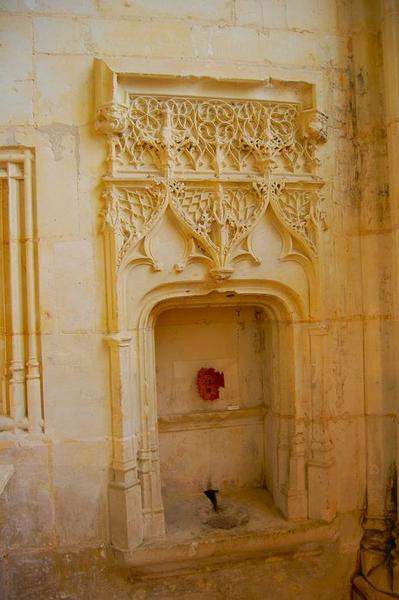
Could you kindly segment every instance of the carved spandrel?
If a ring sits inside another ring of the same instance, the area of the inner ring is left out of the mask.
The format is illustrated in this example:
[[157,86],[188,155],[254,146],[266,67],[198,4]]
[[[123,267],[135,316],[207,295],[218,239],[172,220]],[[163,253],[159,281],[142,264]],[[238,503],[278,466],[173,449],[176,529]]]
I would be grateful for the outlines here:
[[325,227],[323,214],[320,209],[320,192],[318,188],[312,185],[305,186],[300,184],[288,184],[282,180],[277,180],[272,182],[271,187],[271,202],[274,212],[278,218],[294,236],[298,238],[313,255],[317,255],[317,244],[319,231]]
[[178,270],[182,270],[186,264],[192,260],[201,258],[211,265],[211,275],[216,279],[225,279],[233,272],[233,263],[244,256],[252,259],[255,263],[259,262],[248,243],[248,235],[266,210],[269,199],[268,182],[264,181],[258,184],[213,184],[193,185],[176,182],[171,182],[170,204],[173,211],[183,227],[201,244],[202,256],[188,252],[186,257],[178,265]]
[[[117,252],[117,266],[119,266],[127,252],[138,244],[150,232],[165,210],[167,203],[166,187],[163,183],[155,182],[142,186],[125,185],[121,186],[112,185],[105,190],[104,195],[106,206],[104,212],[104,225],[112,230],[116,240]],[[155,264],[153,257],[145,257]]]
[[[320,196],[319,185],[287,182],[278,178],[255,178],[252,183],[216,182],[185,182],[177,180],[165,180],[143,184],[109,185],[104,194],[106,205],[104,213],[105,226],[111,229],[115,237],[117,250],[117,268],[126,255],[144,241],[169,205],[186,236],[187,241],[185,254],[176,265],[177,271],[182,271],[191,262],[198,260],[207,263],[215,279],[224,279],[230,277],[236,261],[247,258],[259,265],[260,261],[251,247],[250,234],[270,204],[278,220],[302,245],[312,256],[316,256],[319,231],[325,225],[319,206]],[[141,255],[144,261],[151,264],[157,271],[160,267],[144,246],[136,255],[135,261]]]

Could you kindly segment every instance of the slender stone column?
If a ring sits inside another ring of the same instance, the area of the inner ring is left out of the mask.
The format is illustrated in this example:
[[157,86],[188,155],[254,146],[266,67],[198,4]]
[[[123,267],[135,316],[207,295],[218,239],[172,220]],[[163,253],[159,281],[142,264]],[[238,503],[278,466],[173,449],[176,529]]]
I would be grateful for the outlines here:
[[6,310],[9,314],[9,328],[8,333],[10,337],[11,359],[9,365],[9,394],[10,416],[17,422],[21,422],[26,416],[25,373],[24,331],[23,314],[23,292],[22,269],[22,257],[20,240],[21,232],[21,207],[19,190],[20,182],[20,170],[18,165],[10,162],[8,166],[8,177],[7,181],[8,191],[8,246],[9,300],[6,304]]
[[[306,439],[304,409],[302,400],[304,392],[303,386],[304,380],[304,371],[307,358],[302,359],[302,368],[295,364],[304,353],[304,333],[302,324],[291,323],[292,337],[281,338],[281,350],[290,338],[295,349],[291,358],[293,369],[294,386],[292,390],[291,406],[287,408],[292,417],[287,427],[280,429],[279,457],[280,463],[286,449],[287,453],[287,480],[281,487],[284,505],[283,512],[289,519],[306,518],[308,513],[308,496],[306,488]],[[284,326],[279,323],[280,331]],[[280,360],[284,360],[281,354]]]
[[330,522],[336,516],[336,486],[335,467],[329,430],[329,416],[326,406],[326,399],[324,381],[324,367],[323,362],[326,351],[327,328],[319,326],[309,330],[312,374],[311,378],[312,420],[311,458],[308,462],[309,512],[309,517]]
[[37,327],[37,291],[35,283],[35,243],[33,217],[32,179],[31,156],[30,151],[25,151],[24,166],[24,229],[26,276],[26,287],[25,291],[26,301],[27,335],[27,361],[26,388],[29,429],[30,433],[39,433],[42,429],[41,383],[40,378],[40,368],[38,348]]
[[0,160],[1,200],[2,208],[0,234],[4,246],[3,273],[4,286],[1,301],[4,305],[3,314],[4,345],[2,350],[4,361],[4,375],[1,386],[2,399],[0,431],[7,431],[23,429],[36,434],[41,432],[43,427],[43,419],[38,310],[38,299],[36,251],[36,235],[34,221],[33,163],[34,159],[33,150],[23,147],[0,148]]
[[156,394],[156,383],[151,367],[153,361],[149,359],[155,355],[153,332],[152,327],[139,329],[139,355],[142,361],[140,388],[141,404],[141,432],[139,458],[139,471],[142,488],[144,523],[144,536],[150,538],[165,535],[165,525],[161,489],[161,484],[159,450],[159,443],[157,425]]
[[140,544],[143,538],[143,522],[141,492],[141,488],[137,473],[136,448],[133,426],[132,401],[130,391],[131,355],[130,350],[131,336],[120,333],[116,333],[107,338],[110,347],[111,377],[112,429],[113,457],[112,466],[113,478],[109,486],[109,504],[111,544],[116,548],[122,550],[130,550]]

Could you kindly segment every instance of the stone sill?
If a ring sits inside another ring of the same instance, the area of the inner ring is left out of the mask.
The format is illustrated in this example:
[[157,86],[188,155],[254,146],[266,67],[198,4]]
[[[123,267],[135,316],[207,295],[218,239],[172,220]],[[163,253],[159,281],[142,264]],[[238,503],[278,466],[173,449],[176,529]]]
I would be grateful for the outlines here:
[[257,423],[262,423],[267,411],[264,407],[256,407],[254,408],[235,409],[216,411],[210,411],[196,412],[184,414],[168,415],[158,417],[158,429],[160,433],[178,431],[182,431],[214,428],[217,427],[227,427]]
[[285,554],[294,554],[298,556],[314,555],[322,552],[324,545],[335,542],[338,536],[338,529],[336,523],[326,524],[306,522],[301,526],[287,530],[260,531],[248,533],[244,535],[216,536],[210,539],[188,541],[172,544],[166,541],[156,541],[143,545],[132,551],[128,551],[110,547],[108,552],[112,558],[119,566],[132,568],[136,575],[151,573],[175,571],[202,567],[229,562],[237,562],[250,559],[269,558]]
[[165,516],[167,533],[165,537],[151,540],[130,551],[110,547],[110,554],[119,565],[130,568],[136,573],[176,571],[226,562],[240,561],[255,558],[265,558],[283,554],[320,554],[325,544],[333,543],[338,536],[337,518],[333,523],[327,524],[315,520],[287,521],[276,508],[268,491],[262,488],[238,490],[221,495],[221,502],[234,502],[247,509],[251,520],[245,525],[229,530],[211,529],[200,523],[199,513],[209,501],[202,495],[191,495],[183,496],[173,495],[164,497]]

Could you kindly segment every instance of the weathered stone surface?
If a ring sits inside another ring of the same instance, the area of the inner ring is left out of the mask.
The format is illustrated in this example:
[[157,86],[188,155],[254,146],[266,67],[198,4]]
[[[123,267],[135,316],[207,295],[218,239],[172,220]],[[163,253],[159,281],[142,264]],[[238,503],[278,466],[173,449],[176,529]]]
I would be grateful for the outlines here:
[[90,547],[98,544],[105,538],[106,530],[106,523],[105,519],[107,471],[105,466],[109,455],[108,445],[104,442],[95,442],[77,443],[70,442],[53,445],[53,477],[54,487],[57,537],[61,546],[74,546],[82,544]]
[[[0,497],[0,598],[6,600],[258,599],[348,600],[352,575],[361,568],[360,589],[370,590],[370,580],[384,596],[399,592],[395,495],[398,457],[398,226],[399,12],[396,0],[96,0],[0,0],[0,375],[0,463],[16,469]],[[212,485],[244,495],[255,486],[267,486],[271,505],[249,513],[248,529],[204,541],[187,506]],[[195,377],[200,367],[224,371],[225,387],[208,406],[197,393]],[[259,552],[260,523],[277,523],[266,553]],[[181,525],[178,509],[164,518],[164,498],[172,496],[176,507],[183,492]],[[307,543],[307,536],[327,527],[330,533],[322,541]],[[139,563],[137,546],[153,567]],[[287,551],[287,534],[300,536]],[[357,560],[365,515],[360,568]]]
[[[1,504],[2,512],[0,523],[0,543],[3,550],[10,548],[28,548],[36,546],[42,547],[54,543],[54,509],[50,478],[48,458],[48,448],[44,446],[34,446],[15,450],[10,454],[9,460],[12,456],[15,468],[15,474],[11,479],[3,495]],[[18,509],[13,508],[17,501]]]

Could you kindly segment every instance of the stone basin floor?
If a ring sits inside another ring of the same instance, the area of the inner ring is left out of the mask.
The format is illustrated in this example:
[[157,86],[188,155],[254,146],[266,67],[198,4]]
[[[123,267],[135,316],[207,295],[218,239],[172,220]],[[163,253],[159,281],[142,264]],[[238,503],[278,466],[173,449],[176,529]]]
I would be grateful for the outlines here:
[[245,524],[228,530],[212,528],[203,523],[203,515],[207,508],[211,508],[210,502],[202,492],[189,495],[163,495],[166,526],[166,537],[169,542],[181,542],[196,538],[204,538],[208,537],[238,535],[261,530],[290,530],[293,526],[293,521],[287,521],[275,507],[270,493],[265,488],[249,488],[218,493],[218,504],[222,507],[226,505],[241,507],[249,513],[249,521]]
[[115,557],[119,564],[132,568],[132,574],[137,575],[152,572],[164,573],[175,570],[190,569],[194,565],[201,566],[234,560],[245,560],[261,556],[270,557],[285,554],[320,554],[325,544],[333,543],[336,538],[336,523],[327,524],[312,520],[287,521],[274,506],[270,493],[265,489],[242,489],[238,491],[221,493],[219,499],[220,506],[227,505],[249,514],[249,520],[231,529],[220,529],[208,526],[203,516],[212,514],[209,501],[202,492],[189,495],[163,495],[166,525],[166,535],[146,541],[131,552],[115,553]]

